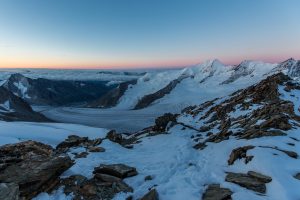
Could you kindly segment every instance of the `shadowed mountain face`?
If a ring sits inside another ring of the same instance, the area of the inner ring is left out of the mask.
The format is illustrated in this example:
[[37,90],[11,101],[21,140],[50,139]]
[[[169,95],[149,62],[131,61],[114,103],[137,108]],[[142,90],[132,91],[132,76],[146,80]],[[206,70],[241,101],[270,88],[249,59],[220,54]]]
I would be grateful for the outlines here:
[[6,88],[18,96],[22,98],[27,102],[31,104],[42,105],[57,105],[55,106],[74,104],[79,103],[83,103],[91,101],[100,97],[106,93],[115,86],[114,85],[108,86],[105,84],[108,82],[100,81],[69,81],[65,80],[61,81],[57,80],[50,80],[41,78],[35,79],[31,79],[24,76],[20,74],[14,74],[3,84]]
[[133,81],[129,81],[121,83],[120,83],[118,87],[114,88],[111,90],[106,94],[98,99],[87,104],[87,107],[96,108],[107,108],[115,106],[118,104],[119,100],[124,94],[130,85],[135,85],[137,82],[137,80],[131,80]]
[[44,122],[51,121],[41,114],[33,111],[29,104],[19,97],[15,95],[2,86],[0,88],[0,120],[9,121],[31,121]]

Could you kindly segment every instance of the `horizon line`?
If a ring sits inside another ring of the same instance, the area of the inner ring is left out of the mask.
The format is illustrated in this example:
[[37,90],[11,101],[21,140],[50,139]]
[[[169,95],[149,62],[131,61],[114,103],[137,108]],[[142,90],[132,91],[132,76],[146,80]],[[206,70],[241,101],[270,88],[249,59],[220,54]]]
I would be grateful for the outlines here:
[[8,67],[0,67],[0,69],[8,69],[6,70],[13,69],[39,69],[60,70],[58,69],[65,70],[132,70],[153,69],[176,69],[180,68],[191,67],[209,61],[217,60],[223,64],[229,66],[236,66],[240,64],[241,62],[246,61],[253,61],[269,63],[275,64],[278,63],[291,59],[298,60],[293,57],[289,57],[284,59],[280,61],[276,61],[272,59],[245,59],[234,64],[226,62],[222,62],[219,58],[209,59],[204,60],[201,62],[196,62],[187,64],[177,65],[164,65],[142,66],[144,65],[138,66],[33,66],[27,67],[29,66]]

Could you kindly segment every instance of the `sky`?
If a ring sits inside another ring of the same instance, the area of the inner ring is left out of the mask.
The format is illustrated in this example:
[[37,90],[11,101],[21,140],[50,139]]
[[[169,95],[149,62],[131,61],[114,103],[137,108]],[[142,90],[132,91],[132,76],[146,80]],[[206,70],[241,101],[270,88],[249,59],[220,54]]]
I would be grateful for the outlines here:
[[17,68],[22,67],[39,68],[129,68],[186,66],[217,58],[225,64],[237,64],[243,60],[260,60],[268,62],[278,62],[290,58],[300,59],[300,0],[294,0],[0,0],[0,68]]

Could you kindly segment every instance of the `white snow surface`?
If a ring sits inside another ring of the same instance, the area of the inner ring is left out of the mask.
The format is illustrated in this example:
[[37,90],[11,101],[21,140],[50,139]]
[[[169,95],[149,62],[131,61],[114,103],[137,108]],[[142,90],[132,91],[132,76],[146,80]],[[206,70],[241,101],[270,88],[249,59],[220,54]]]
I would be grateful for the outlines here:
[[178,112],[183,108],[190,105],[200,104],[206,101],[216,98],[221,97],[243,88],[247,87],[256,83],[270,75],[270,71],[275,68],[279,64],[274,64],[255,61],[246,61],[242,63],[246,70],[252,72],[247,75],[241,76],[236,80],[230,83],[224,84],[222,83],[228,79],[237,72],[235,72],[236,66],[230,66],[222,64],[219,60],[210,60],[200,64],[180,70],[175,70],[164,72],[149,73],[138,79],[137,84],[130,87],[121,98],[119,103],[116,108],[127,109],[133,108],[142,97],[146,95],[151,94],[165,87],[171,81],[177,79],[183,75],[187,76],[189,77],[184,79],[170,92],[172,93],[166,95],[162,98],[155,101],[152,105],[153,107],[160,106],[164,106],[165,110],[169,112]]
[[41,142],[54,146],[66,139],[68,135],[72,135],[87,136],[91,138],[97,138],[104,137],[108,131],[107,129],[90,127],[86,126],[73,124],[53,123],[46,123],[24,122],[8,122],[0,121],[0,145],[8,144],[10,143],[14,143],[27,140],[33,140]]
[[[81,174],[91,179],[93,168],[101,164],[109,164],[122,163],[136,167],[139,174],[133,177],[124,179],[126,183],[134,188],[133,194],[127,194],[121,193],[114,197],[115,200],[124,200],[128,195],[133,195],[134,199],[139,198],[145,194],[149,188],[155,184],[161,200],[181,200],[183,199],[196,200],[200,199],[208,184],[219,183],[223,187],[231,189],[234,193],[232,196],[234,200],[292,200],[300,198],[299,188],[300,182],[292,177],[298,172],[300,163],[299,159],[291,159],[286,154],[271,149],[259,148],[258,147],[248,152],[249,155],[254,155],[254,159],[246,165],[242,160],[236,161],[234,165],[228,167],[227,163],[231,150],[238,147],[248,145],[264,145],[277,146],[282,149],[291,148],[286,143],[294,141],[287,137],[268,137],[251,140],[238,140],[232,139],[224,141],[220,143],[211,143],[208,147],[201,151],[192,148],[193,143],[190,137],[197,132],[190,130],[182,130],[180,125],[172,128],[169,133],[152,137],[143,138],[141,143],[135,145],[133,149],[126,149],[117,144],[106,140],[100,145],[107,150],[103,153],[91,153],[85,158],[76,159],[76,164],[64,173],[61,177],[65,177],[75,174]],[[226,171],[246,173],[249,169],[272,177],[272,182],[267,185],[267,192],[264,197],[250,190],[245,189],[232,183],[225,182]],[[49,200],[58,194],[56,190],[52,195],[47,195],[43,193],[36,198],[36,200]],[[288,135],[299,138],[297,130],[291,130]],[[154,178],[150,181],[144,181],[145,176],[150,175]],[[292,147],[294,151],[300,152],[300,145]],[[275,157],[273,153],[279,154]],[[73,149],[74,152],[79,150]]]

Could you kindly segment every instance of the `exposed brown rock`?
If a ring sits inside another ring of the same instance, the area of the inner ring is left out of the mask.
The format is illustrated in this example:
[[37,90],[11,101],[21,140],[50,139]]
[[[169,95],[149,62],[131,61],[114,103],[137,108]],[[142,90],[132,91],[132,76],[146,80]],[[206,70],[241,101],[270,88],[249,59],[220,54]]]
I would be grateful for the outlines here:
[[[206,111],[202,113],[200,119],[205,123],[198,131],[203,132],[207,132],[213,129],[219,131],[214,133],[213,135],[209,134],[206,139],[195,146],[198,149],[204,149],[207,142],[218,143],[228,139],[231,135],[239,139],[250,139],[269,136],[284,136],[287,134],[283,131],[289,130],[295,126],[299,126],[300,117],[295,114],[294,109],[294,105],[292,102],[281,99],[278,90],[279,85],[287,85],[290,80],[289,77],[281,73],[279,73],[268,77],[259,83],[242,90],[240,90],[232,94],[229,99],[215,105],[216,100],[206,102],[199,106],[195,107],[190,107],[183,110],[185,114],[191,115],[194,117],[201,112]],[[248,113],[234,117],[230,113],[237,111],[238,110],[249,110]],[[188,127],[188,125],[181,123],[183,126]],[[293,87],[298,84],[295,83]],[[251,159],[250,156],[247,160]],[[297,121],[294,123],[291,121]]]
[[88,141],[88,137],[80,137],[76,135],[69,135],[67,139],[59,144],[58,144],[56,148],[59,149],[71,148],[72,147],[79,146],[79,145],[84,143]]
[[230,165],[234,164],[234,162],[238,159],[240,159],[244,158],[246,164],[250,161],[251,161],[253,157],[251,156],[247,156],[247,151],[254,148],[254,146],[250,145],[249,146],[239,147],[235,149],[233,149],[231,153],[228,161],[228,165]]
[[16,144],[0,146],[0,159],[7,165],[2,168],[0,175],[0,182],[13,183],[19,186],[20,196],[26,198],[24,199],[29,199],[41,192],[47,192],[52,190],[59,182],[59,177],[62,173],[73,165],[73,163],[68,155],[60,154],[56,154],[54,150],[50,146],[37,142],[31,141],[27,141]]
[[64,186],[64,191],[67,195],[68,194],[72,193],[74,197],[75,200],[79,200],[83,199],[88,200],[96,200],[103,199],[107,200],[112,199],[117,193],[122,192],[133,192],[133,189],[130,187],[120,179],[116,177],[107,177],[110,175],[102,175],[101,178],[98,175],[90,179],[87,179],[86,177],[79,175],[74,175],[62,180],[61,185]]
[[202,197],[202,200],[229,200],[233,199],[231,197],[232,193],[229,189],[225,188],[221,188],[220,185],[221,184],[212,184],[210,185],[209,185]]
[[123,136],[115,131],[116,130],[112,130],[108,132],[106,136],[106,138],[113,142],[121,144],[123,141]]
[[157,131],[161,132],[166,131],[167,125],[170,123],[175,123],[177,122],[177,118],[178,114],[166,113],[164,115],[159,117],[155,119],[155,126],[153,127],[153,131]]
[[251,171],[246,174],[238,173],[228,172],[226,178],[224,179],[228,182],[231,182],[239,185],[248,189],[261,193],[265,193],[266,191],[266,185],[264,184],[271,182],[272,180],[272,178],[256,172],[251,172]]
[[58,144],[56,148],[58,152],[67,152],[70,148],[75,147],[83,147],[90,151],[91,152],[101,152],[105,151],[104,148],[100,147],[97,146],[102,143],[102,139],[100,138],[90,140],[88,137],[82,137],[75,135],[69,135],[67,139],[64,141]]

